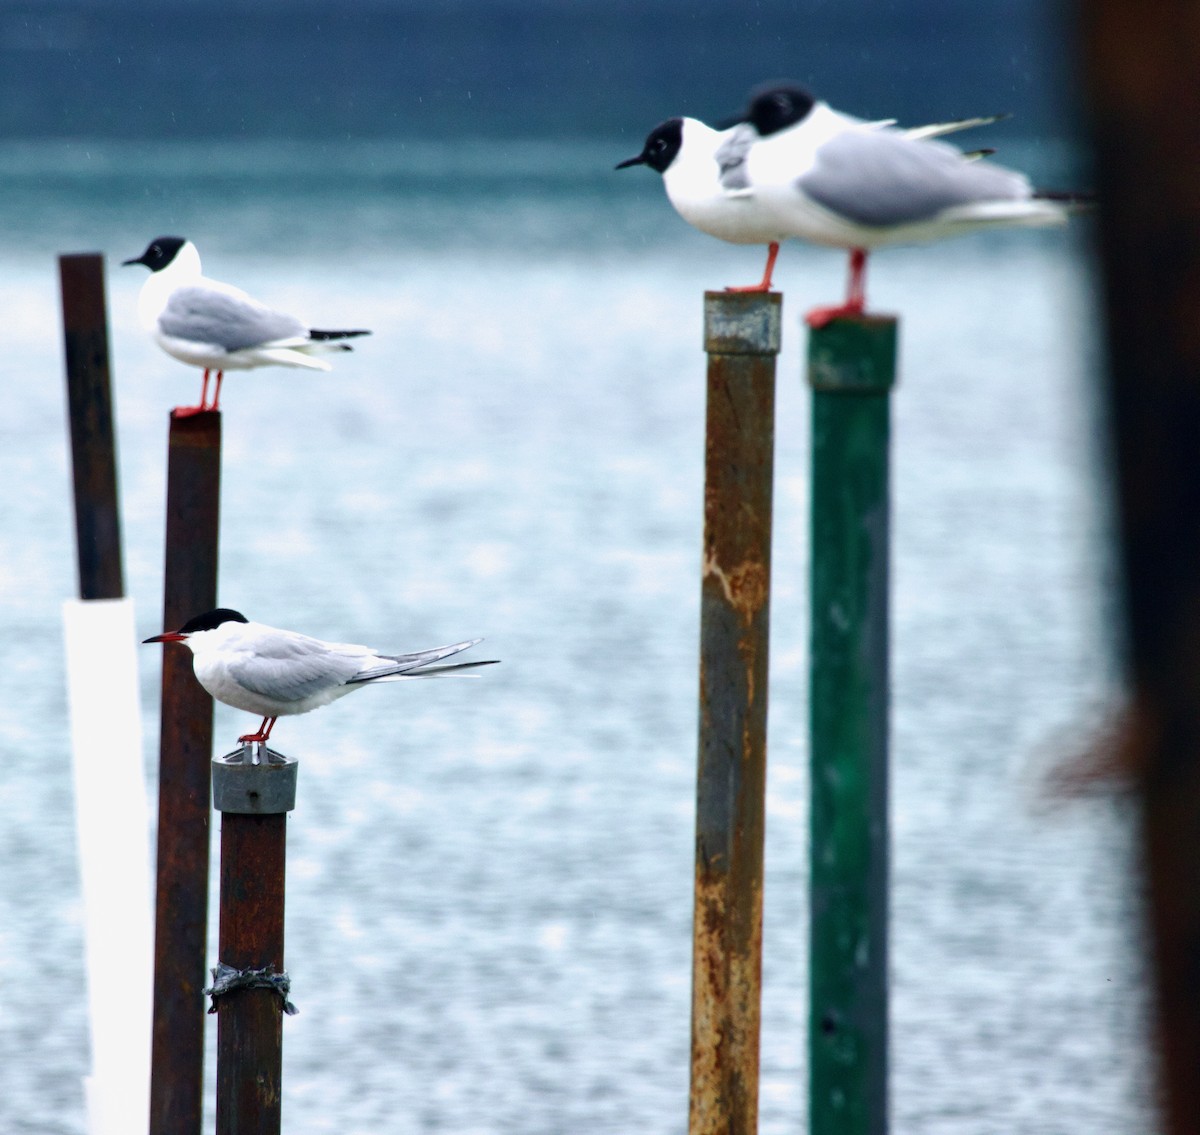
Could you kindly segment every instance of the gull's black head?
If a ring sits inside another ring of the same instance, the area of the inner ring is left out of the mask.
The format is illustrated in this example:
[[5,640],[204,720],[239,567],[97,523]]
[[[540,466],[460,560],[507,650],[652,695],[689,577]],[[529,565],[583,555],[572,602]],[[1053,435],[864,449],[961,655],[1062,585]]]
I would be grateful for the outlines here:
[[193,617],[180,629],[180,633],[185,634],[213,630],[227,622],[248,623],[246,617],[236,610],[224,608],[217,608]]
[[742,114],[719,122],[716,127],[722,130],[729,129],[742,123],[751,123],[761,137],[767,137],[804,120],[816,102],[809,92],[796,84],[779,83],[757,87],[751,93],[747,108]]
[[752,93],[745,120],[752,124],[760,136],[766,137],[792,126],[806,118],[815,104],[815,100],[807,90],[794,84],[780,84],[758,89]]
[[177,236],[161,236],[152,241],[140,257],[127,260],[123,262],[123,266],[135,264],[141,264],[146,266],[153,272],[159,271],[171,263],[182,247],[187,243],[185,239]]
[[670,119],[655,127],[648,136],[640,154],[619,163],[615,168],[621,169],[640,164],[648,166],[661,174],[667,170],[678,155],[682,145],[683,120],[677,117]]

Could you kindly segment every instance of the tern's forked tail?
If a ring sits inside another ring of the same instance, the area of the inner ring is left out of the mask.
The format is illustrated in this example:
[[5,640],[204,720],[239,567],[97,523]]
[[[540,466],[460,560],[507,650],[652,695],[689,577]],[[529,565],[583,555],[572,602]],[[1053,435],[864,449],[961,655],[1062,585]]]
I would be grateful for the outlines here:
[[370,673],[349,680],[346,685],[362,684],[431,678],[462,677],[474,677],[478,675],[465,673],[485,666],[497,664],[499,660],[484,660],[478,661],[431,666],[399,672],[387,671]]

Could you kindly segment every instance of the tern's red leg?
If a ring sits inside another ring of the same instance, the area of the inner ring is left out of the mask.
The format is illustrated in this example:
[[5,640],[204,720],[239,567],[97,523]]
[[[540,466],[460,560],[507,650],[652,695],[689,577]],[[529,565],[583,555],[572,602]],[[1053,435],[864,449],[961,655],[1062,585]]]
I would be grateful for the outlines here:
[[861,315],[865,309],[865,284],[866,250],[857,247],[850,252],[850,271],[846,301],[841,305],[813,308],[805,317],[807,324],[814,329],[822,328],[835,319],[844,316]]
[[223,370],[218,370],[216,377],[216,382],[213,400],[208,409],[212,411],[217,411],[223,378]]
[[242,742],[265,742],[269,739],[272,728],[277,718],[275,717],[264,718],[260,725],[259,730],[252,734],[240,736],[238,740]]
[[[204,412],[209,408],[206,404],[208,387],[210,378],[210,370],[206,368],[203,374],[203,381],[201,399],[195,407],[176,407],[172,415],[179,418],[191,416]],[[220,380],[218,375],[218,390]]]
[[728,287],[724,290],[734,292],[766,292],[770,290],[774,266],[779,250],[779,242],[770,242],[768,250],[768,254],[763,277],[760,283],[755,285]]

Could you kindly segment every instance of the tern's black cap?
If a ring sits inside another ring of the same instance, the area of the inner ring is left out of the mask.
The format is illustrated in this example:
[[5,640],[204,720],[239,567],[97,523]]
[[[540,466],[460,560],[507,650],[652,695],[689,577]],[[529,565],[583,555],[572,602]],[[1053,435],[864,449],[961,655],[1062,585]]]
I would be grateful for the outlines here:
[[188,634],[215,629],[224,623],[229,622],[248,623],[246,617],[236,610],[224,608],[217,608],[193,617],[181,628],[179,633]]

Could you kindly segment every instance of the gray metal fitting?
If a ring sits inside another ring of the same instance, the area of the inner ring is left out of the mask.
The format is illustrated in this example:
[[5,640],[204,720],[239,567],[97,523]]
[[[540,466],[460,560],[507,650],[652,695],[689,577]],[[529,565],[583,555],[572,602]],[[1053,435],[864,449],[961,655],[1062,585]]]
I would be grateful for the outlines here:
[[704,350],[711,354],[729,354],[774,355],[780,351],[782,295],[774,292],[708,292],[704,296]]
[[276,814],[291,811],[295,807],[298,761],[286,757],[261,743],[244,742],[240,748],[212,761],[212,791],[214,808],[222,812],[244,814]]

